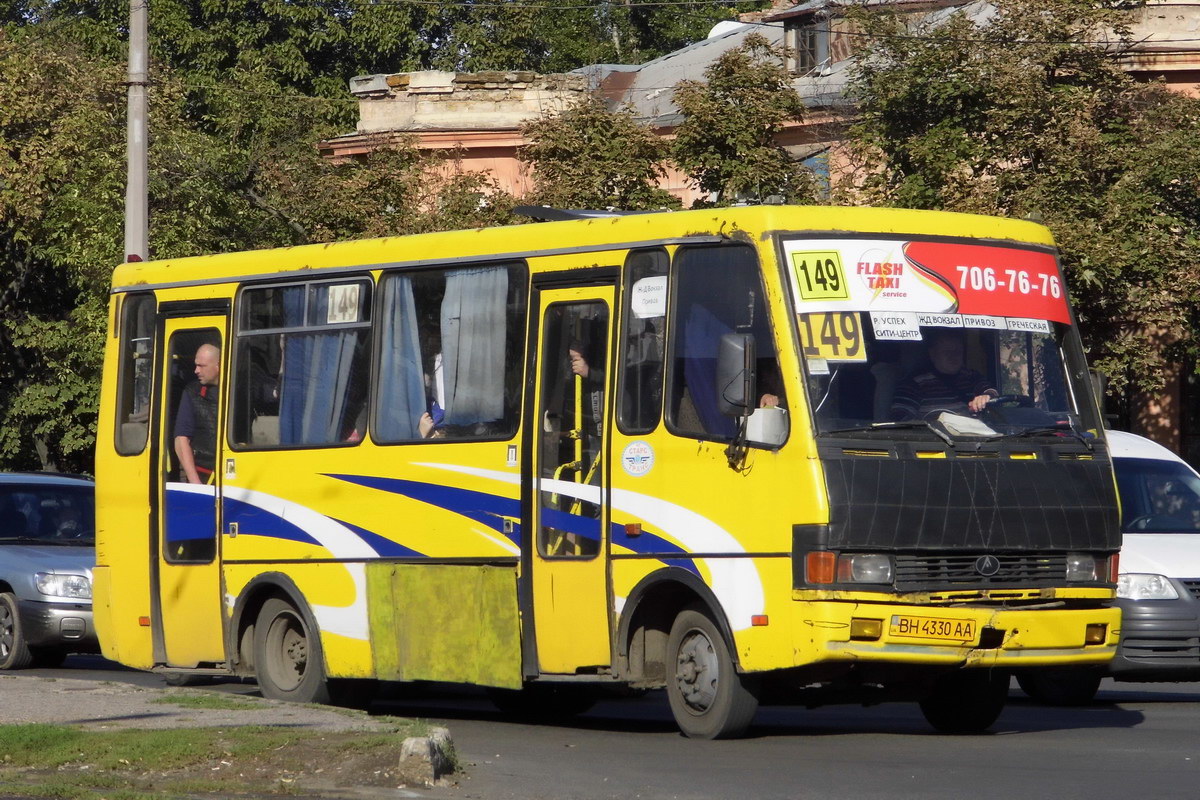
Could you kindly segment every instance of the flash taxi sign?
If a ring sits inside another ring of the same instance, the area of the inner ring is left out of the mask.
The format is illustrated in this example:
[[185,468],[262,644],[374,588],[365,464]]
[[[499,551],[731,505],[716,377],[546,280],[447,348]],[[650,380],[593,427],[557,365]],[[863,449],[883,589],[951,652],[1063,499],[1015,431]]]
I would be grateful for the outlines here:
[[921,315],[965,315],[969,317],[1014,318],[1070,323],[1066,294],[1055,258],[1050,252],[992,245],[932,241],[828,239],[785,240],[784,251],[798,313],[862,311],[879,312],[915,312]]

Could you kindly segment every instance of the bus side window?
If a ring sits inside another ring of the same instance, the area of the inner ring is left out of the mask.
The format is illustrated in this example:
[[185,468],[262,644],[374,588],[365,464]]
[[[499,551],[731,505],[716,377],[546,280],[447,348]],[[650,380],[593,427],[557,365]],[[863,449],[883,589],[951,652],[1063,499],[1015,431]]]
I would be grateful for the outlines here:
[[663,363],[669,259],[663,250],[632,252],[626,262],[621,361],[621,371],[619,375],[619,392],[618,423],[622,432],[629,434],[646,434],[657,428],[661,414]]
[[241,295],[232,403],[231,435],[236,444],[252,447],[299,446],[350,444],[360,441],[365,434],[370,338],[370,281],[360,279],[246,288]]
[[149,294],[127,296],[121,308],[120,339],[120,362],[118,384],[116,432],[116,450],[123,455],[133,455],[143,452],[147,441],[154,353],[154,331],[156,308],[154,296]]
[[386,274],[381,285],[382,298],[377,397],[372,425],[373,437],[378,442],[400,442],[427,439],[471,439],[509,437],[516,431],[520,398],[520,373],[525,317],[526,282],[524,265],[504,264]]
[[763,377],[759,386],[760,404],[787,408],[756,255],[753,248],[737,245],[681,247],[675,258],[674,291],[671,315],[668,421],[673,431],[681,435],[730,441],[737,432],[738,420],[720,413],[717,402],[716,367],[718,346],[722,335],[733,332],[753,334],[755,341],[758,371]]

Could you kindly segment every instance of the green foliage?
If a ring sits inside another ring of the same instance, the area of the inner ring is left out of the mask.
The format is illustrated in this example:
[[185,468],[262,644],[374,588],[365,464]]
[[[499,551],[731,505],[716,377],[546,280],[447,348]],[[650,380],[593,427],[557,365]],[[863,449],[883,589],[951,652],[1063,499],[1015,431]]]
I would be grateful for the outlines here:
[[678,201],[655,184],[664,174],[662,164],[667,155],[667,147],[653,131],[637,122],[631,109],[609,111],[600,97],[588,96],[562,112],[526,124],[521,131],[531,143],[522,150],[522,159],[531,166],[536,187],[532,201],[552,206],[640,210],[678,206]]
[[[852,133],[853,162],[873,165],[847,182],[846,200],[1036,218],[1048,225],[1058,240],[1081,327],[1095,364],[1109,374],[1116,390],[1128,382],[1147,391],[1161,387],[1163,362],[1196,347],[1200,286],[1193,266],[1200,254],[1200,101],[1131,80],[1114,56],[1128,43],[1128,4],[1097,4],[1080,0],[996,0],[996,14],[977,23],[962,15],[912,28],[900,18],[860,13],[857,21],[871,37],[854,68],[850,90],[860,104],[861,118]],[[1164,352],[1154,337],[1161,334],[1171,345]]]
[[677,128],[672,153],[674,161],[691,176],[700,190],[717,195],[717,205],[727,205],[740,199],[779,195],[789,202],[804,202],[815,196],[815,182],[810,172],[794,160],[774,140],[787,122],[801,122],[804,104],[791,85],[791,78],[779,59],[779,53],[759,34],[750,34],[742,45],[720,55],[705,72],[705,82],[683,80],[675,88],[675,102],[686,118]]

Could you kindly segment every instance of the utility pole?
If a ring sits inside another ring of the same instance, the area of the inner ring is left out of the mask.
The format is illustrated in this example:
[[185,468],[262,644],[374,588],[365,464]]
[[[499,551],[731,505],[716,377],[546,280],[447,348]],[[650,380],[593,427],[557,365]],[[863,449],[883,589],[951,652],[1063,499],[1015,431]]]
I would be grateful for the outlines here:
[[147,117],[147,91],[148,75],[147,60],[148,0],[130,0],[130,21],[127,93],[127,182],[125,220],[125,260],[129,262],[148,260],[148,208],[147,185],[148,162]]

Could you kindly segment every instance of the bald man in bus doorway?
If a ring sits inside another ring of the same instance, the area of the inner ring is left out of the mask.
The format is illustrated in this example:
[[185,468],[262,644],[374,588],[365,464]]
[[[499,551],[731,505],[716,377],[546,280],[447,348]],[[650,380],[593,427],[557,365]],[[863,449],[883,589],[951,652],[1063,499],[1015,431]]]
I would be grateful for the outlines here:
[[197,381],[188,384],[182,395],[176,417],[174,431],[174,446],[184,480],[189,483],[204,484],[211,482],[215,468],[218,404],[218,386],[220,366],[220,349],[212,344],[203,344],[196,351],[194,362]]

